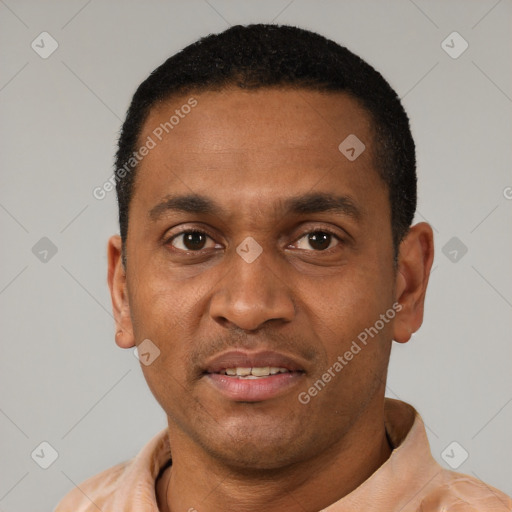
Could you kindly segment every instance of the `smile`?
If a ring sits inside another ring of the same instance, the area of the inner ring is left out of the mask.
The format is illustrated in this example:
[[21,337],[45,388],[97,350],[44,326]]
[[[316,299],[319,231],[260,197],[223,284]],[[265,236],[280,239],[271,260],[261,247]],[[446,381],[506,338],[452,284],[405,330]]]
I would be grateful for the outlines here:
[[240,350],[232,350],[218,355],[206,363],[203,372],[203,377],[222,397],[231,401],[242,402],[259,402],[280,396],[287,393],[301,382],[305,375],[304,364],[292,356],[271,351],[261,351],[255,352]]
[[264,367],[252,367],[254,368],[244,367],[228,368],[218,373],[230,376],[235,377],[246,379],[256,379],[269,376],[274,375],[281,373],[289,373],[290,370],[280,367],[273,367],[268,366]]

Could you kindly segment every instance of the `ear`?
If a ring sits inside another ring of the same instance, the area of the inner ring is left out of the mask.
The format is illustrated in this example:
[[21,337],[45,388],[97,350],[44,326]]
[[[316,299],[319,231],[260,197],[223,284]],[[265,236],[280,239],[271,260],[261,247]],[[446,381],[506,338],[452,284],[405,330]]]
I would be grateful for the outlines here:
[[122,259],[122,243],[120,235],[114,235],[109,239],[108,246],[108,284],[110,289],[113,311],[116,324],[116,342],[119,347],[124,348],[134,347],[135,344],[126,284],[126,274]]
[[413,333],[418,330],[423,321],[424,303],[426,291],[434,256],[434,246],[432,229],[429,224],[422,222],[411,227],[407,235],[400,244],[398,258],[398,267],[395,286],[396,293],[395,300],[402,306],[395,318],[393,332],[393,340],[402,343],[408,342]]

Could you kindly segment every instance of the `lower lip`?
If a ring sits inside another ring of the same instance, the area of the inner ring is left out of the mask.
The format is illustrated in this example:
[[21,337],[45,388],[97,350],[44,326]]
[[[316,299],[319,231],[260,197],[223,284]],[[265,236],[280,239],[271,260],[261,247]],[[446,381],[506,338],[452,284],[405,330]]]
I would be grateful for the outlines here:
[[208,381],[227,398],[235,401],[256,402],[267,400],[283,394],[300,381],[303,376],[302,372],[290,372],[272,375],[255,379],[243,379],[215,373],[210,374],[206,374]]

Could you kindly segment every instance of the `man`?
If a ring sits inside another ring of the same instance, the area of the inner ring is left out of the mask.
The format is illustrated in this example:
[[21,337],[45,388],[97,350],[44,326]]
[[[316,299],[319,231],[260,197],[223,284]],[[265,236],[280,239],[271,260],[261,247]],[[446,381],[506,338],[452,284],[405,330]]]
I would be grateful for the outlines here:
[[194,43],[158,67],[136,91],[120,136],[115,173],[121,234],[108,240],[109,284],[117,327],[116,342],[121,348],[137,347],[147,383],[168,417],[168,427],[148,443],[135,459],[118,465],[86,481],[62,500],[56,512],[237,511],[512,511],[512,501],[501,492],[473,478],[443,469],[432,458],[421,418],[409,404],[383,398],[392,340],[404,344],[422,324],[424,299],[433,258],[433,234],[428,223],[411,224],[416,206],[415,151],[408,120],[397,96],[380,74],[345,48],[314,33],[287,26],[237,26]]

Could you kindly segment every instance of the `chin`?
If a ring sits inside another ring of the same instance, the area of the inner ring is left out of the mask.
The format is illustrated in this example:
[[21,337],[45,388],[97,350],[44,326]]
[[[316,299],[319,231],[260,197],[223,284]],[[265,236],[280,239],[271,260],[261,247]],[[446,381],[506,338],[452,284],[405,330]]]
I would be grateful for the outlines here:
[[281,469],[309,457],[308,450],[313,455],[318,445],[317,440],[312,438],[308,439],[308,435],[300,425],[293,425],[286,423],[269,422],[268,418],[264,424],[248,424],[247,418],[242,422],[232,421],[218,424],[206,439],[202,436],[201,443],[204,449],[212,456],[238,472],[254,472]]

